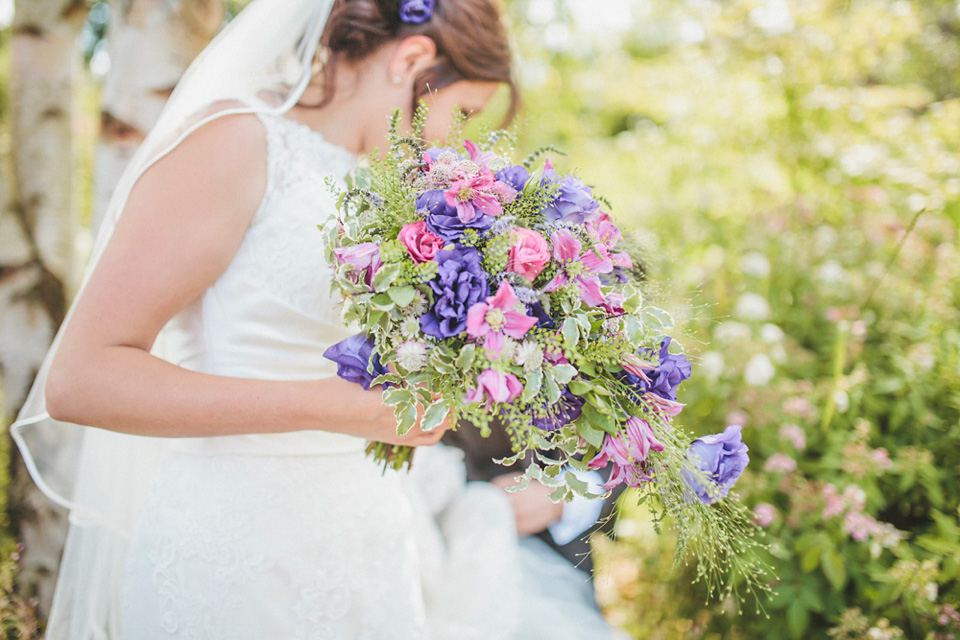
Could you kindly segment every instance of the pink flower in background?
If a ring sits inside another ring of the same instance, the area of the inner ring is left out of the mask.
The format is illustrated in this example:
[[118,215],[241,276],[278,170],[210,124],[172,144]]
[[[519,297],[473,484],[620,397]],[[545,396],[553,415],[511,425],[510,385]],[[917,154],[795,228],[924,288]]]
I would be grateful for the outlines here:
[[808,416],[812,414],[813,409],[810,403],[806,398],[799,396],[794,396],[784,401],[783,406],[784,412],[802,416]]
[[842,497],[833,484],[826,484],[821,492],[825,502],[825,506],[821,515],[825,519],[831,518],[840,514],[847,508],[846,500]]
[[871,533],[877,529],[877,521],[869,515],[854,511],[849,511],[844,518],[844,528],[854,540],[861,542],[865,540]]
[[517,228],[510,232],[512,243],[509,252],[509,259],[507,270],[517,274],[532,282],[543,270],[550,259],[550,254],[548,242],[542,235],[532,230],[524,228]]
[[887,470],[891,469],[893,465],[888,452],[885,448],[879,448],[873,450],[870,455],[872,462],[876,465],[879,470]]
[[602,469],[610,462],[614,463],[610,478],[603,488],[610,489],[621,483],[636,487],[651,480],[642,465],[650,451],[663,451],[664,447],[656,438],[648,422],[632,415],[626,422],[625,430],[614,436],[609,434],[605,435],[601,451],[587,464],[590,469]]
[[796,450],[804,450],[806,443],[805,431],[798,425],[790,423],[786,423],[781,426],[779,433],[781,438],[790,441]]
[[495,295],[487,298],[485,302],[479,302],[470,307],[467,313],[466,330],[471,337],[484,340],[484,346],[490,356],[495,359],[499,357],[505,337],[520,339],[537,323],[537,319],[529,316],[518,309],[526,309],[519,301],[508,281],[503,281]]
[[515,375],[487,369],[477,377],[477,387],[467,395],[466,401],[476,403],[482,402],[486,397],[487,409],[491,408],[494,402],[502,403],[511,401],[522,393],[523,385]]
[[726,422],[730,424],[735,424],[746,425],[749,421],[749,417],[743,410],[736,409],[729,412],[726,416]]
[[773,506],[767,503],[760,503],[754,508],[753,513],[755,522],[761,527],[768,527],[773,522],[777,515],[777,509]]
[[856,511],[862,511],[866,504],[866,492],[860,487],[853,484],[849,484],[844,488],[843,497],[850,508]]
[[782,453],[777,453],[768,458],[764,466],[764,470],[770,472],[790,473],[795,470],[797,465],[796,460]]
[[418,263],[426,262],[432,260],[444,245],[443,239],[427,230],[426,222],[422,220],[404,226],[398,236],[399,241],[404,245],[411,256]]

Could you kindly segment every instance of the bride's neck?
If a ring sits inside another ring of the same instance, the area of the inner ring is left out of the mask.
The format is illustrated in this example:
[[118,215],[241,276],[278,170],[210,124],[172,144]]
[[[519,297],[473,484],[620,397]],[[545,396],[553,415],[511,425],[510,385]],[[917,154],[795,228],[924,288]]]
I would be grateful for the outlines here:
[[386,114],[382,112],[382,99],[372,82],[364,81],[363,74],[357,70],[341,68],[336,80],[332,100],[327,104],[318,108],[308,106],[320,102],[322,98],[322,88],[319,82],[311,83],[300,102],[302,106],[293,107],[287,115],[317,131],[329,142],[357,154],[363,154],[382,144],[379,139],[386,131]]

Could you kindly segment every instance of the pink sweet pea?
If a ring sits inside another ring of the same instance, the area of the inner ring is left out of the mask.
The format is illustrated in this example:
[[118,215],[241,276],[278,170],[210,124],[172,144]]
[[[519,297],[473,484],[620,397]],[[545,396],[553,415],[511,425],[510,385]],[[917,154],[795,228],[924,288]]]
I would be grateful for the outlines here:
[[443,239],[427,230],[426,222],[421,220],[404,226],[399,233],[398,238],[414,260],[419,263],[430,261],[444,245]]
[[357,270],[357,274],[367,285],[371,285],[373,275],[382,265],[379,254],[379,246],[375,243],[368,242],[346,247],[334,249],[334,254],[338,261],[352,265]]
[[509,253],[509,258],[507,270],[517,274],[532,282],[543,270],[550,259],[549,245],[542,235],[530,229],[518,228],[510,232],[512,243]]
[[629,486],[636,487],[653,479],[645,472],[643,464],[650,451],[663,451],[664,447],[656,438],[648,422],[632,415],[626,422],[625,429],[616,435],[605,435],[603,445],[600,451],[588,464],[589,469],[601,469],[609,463],[614,465],[608,482],[602,486],[606,489],[610,489],[621,483],[625,483]]
[[643,395],[644,399],[648,401],[652,409],[656,412],[670,417],[674,417],[683,411],[685,405],[674,400],[669,399],[652,392],[648,392]]
[[609,215],[604,212],[600,212],[596,218],[585,223],[588,232],[596,242],[604,245],[608,248],[612,248],[618,244],[622,237],[621,231],[612,221]]
[[466,398],[467,402],[477,403],[482,402],[486,396],[487,409],[491,408],[494,402],[502,403],[511,401],[522,393],[523,385],[515,375],[489,369],[477,376],[477,387],[469,393]]
[[491,358],[498,359],[505,335],[519,340],[537,323],[537,319],[529,316],[518,310],[523,308],[509,283],[504,280],[495,295],[487,298],[485,302],[479,302],[470,307],[467,313],[467,322],[466,331],[471,337],[484,340],[484,346]]

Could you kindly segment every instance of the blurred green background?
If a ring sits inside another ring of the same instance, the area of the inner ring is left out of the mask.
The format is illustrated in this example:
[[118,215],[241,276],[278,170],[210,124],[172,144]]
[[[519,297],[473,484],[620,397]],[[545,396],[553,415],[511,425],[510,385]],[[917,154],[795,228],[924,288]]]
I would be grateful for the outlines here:
[[[518,75],[524,91],[522,149],[553,143],[568,153],[556,163],[579,174],[613,203],[613,215],[630,230],[648,272],[647,294],[672,311],[695,372],[682,390],[685,427],[697,434],[715,432],[727,424],[743,424],[752,462],[737,488],[766,534],[776,593],[763,614],[747,601],[740,616],[734,602],[706,602],[688,567],[671,568],[671,536],[656,537],[644,513],[625,496],[617,541],[598,540],[597,594],[610,619],[637,638],[960,638],[960,253],[960,2],[954,0],[512,0],[507,7],[518,50]],[[97,75],[87,70],[78,128],[83,134],[79,187],[89,202],[90,159],[97,129]],[[107,5],[92,3],[82,43],[96,71]],[[0,602],[5,624],[29,605],[4,594],[16,566],[8,561],[0,572]]]

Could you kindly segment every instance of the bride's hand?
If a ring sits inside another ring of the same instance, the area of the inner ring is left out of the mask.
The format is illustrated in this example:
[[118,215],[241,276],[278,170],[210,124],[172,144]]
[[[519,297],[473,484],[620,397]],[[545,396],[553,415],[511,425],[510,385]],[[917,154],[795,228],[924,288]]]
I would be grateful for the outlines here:
[[397,434],[397,424],[392,408],[382,403],[381,393],[378,388],[367,393],[376,394],[373,400],[377,409],[371,422],[372,432],[368,439],[392,444],[414,446],[430,446],[438,443],[445,432],[453,427],[454,423],[449,416],[437,427],[429,431],[422,430],[421,426],[424,413],[423,409],[417,404],[417,419],[413,428],[407,433],[401,436]]

